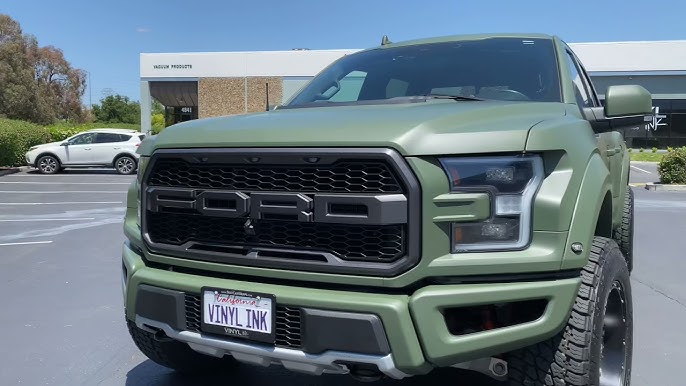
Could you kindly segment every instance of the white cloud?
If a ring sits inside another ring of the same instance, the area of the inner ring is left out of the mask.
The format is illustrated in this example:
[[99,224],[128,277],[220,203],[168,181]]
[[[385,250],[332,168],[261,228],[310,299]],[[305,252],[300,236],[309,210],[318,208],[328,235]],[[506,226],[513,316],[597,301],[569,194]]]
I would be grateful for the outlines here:
[[136,32],[141,33],[146,33],[151,32],[151,29],[143,27],[137,27],[136,30]]

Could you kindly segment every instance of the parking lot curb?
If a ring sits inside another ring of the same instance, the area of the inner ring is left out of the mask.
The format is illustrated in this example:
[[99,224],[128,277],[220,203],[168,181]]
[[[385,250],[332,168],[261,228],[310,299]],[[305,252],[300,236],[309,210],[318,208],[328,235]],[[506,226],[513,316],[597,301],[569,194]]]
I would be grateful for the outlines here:
[[686,191],[686,185],[668,184],[650,183],[645,184],[645,190],[660,191],[677,191],[681,192]]
[[31,170],[32,168],[29,166],[21,166],[17,167],[10,167],[0,168],[0,176],[17,173],[20,172],[26,172]]
[[20,172],[20,168],[0,168],[0,176],[2,176],[15,173]]

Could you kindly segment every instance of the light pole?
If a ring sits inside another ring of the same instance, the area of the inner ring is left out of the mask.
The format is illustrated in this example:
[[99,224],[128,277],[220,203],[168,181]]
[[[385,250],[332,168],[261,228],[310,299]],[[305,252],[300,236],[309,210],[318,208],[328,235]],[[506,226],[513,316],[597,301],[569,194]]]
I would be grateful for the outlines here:
[[90,72],[88,72],[88,76],[89,94],[89,107],[92,111],[92,89]]
[[92,95],[91,78],[90,71],[86,70],[82,70],[86,72],[88,76],[88,81],[87,79],[88,84],[89,100],[89,109],[92,110]]

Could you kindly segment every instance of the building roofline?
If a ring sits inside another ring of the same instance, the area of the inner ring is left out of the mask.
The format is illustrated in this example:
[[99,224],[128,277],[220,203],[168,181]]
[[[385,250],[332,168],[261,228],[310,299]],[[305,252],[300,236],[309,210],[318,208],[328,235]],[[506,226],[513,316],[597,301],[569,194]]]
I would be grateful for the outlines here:
[[274,53],[304,53],[319,52],[344,53],[354,51],[358,51],[361,49],[300,49],[296,50],[273,50],[251,51],[191,51],[174,53],[170,52],[143,52],[139,54],[141,55],[205,55],[228,54],[226,53],[235,54],[251,54]]
[[604,45],[609,44],[613,45],[620,44],[644,44],[667,43],[675,43],[686,44],[686,40],[646,40],[644,41],[616,41],[594,42],[568,42],[568,44],[573,45]]
[[[525,38],[548,39],[555,39],[554,35],[531,33],[498,33],[496,34],[478,34],[448,35],[436,37],[413,39],[391,43],[385,47],[390,47],[421,44],[436,42],[443,42],[467,40],[476,40],[490,38]],[[336,53],[343,53],[359,51],[381,47],[382,46],[373,46],[366,48],[328,49],[304,49],[282,50],[237,51],[197,51],[175,52],[141,52],[140,55],[153,55],[157,56],[170,55],[210,55],[225,54],[229,53],[234,54],[251,54],[274,53],[323,53],[327,52]],[[581,45],[609,45],[632,44],[686,44],[686,40],[650,40],[640,41],[615,41],[593,42],[572,42],[566,41],[570,46]]]

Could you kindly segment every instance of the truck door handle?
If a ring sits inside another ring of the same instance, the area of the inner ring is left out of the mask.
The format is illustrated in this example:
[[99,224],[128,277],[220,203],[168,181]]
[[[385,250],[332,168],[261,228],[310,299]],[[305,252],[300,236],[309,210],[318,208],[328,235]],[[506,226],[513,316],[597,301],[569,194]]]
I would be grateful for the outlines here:
[[115,147],[112,149],[117,150],[121,149],[119,148],[121,147]]
[[91,150],[91,148],[84,148],[84,150]]

